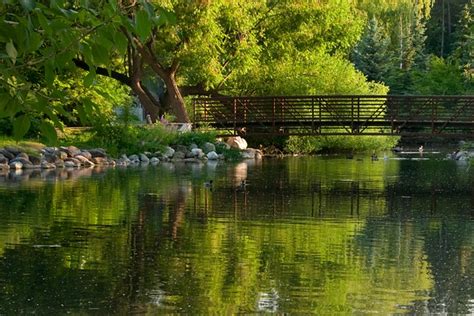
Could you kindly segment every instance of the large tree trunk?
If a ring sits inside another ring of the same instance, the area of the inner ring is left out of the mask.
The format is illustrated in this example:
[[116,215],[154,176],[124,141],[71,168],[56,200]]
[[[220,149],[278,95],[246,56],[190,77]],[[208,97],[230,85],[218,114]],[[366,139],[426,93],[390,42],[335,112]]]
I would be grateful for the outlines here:
[[163,79],[167,89],[167,102],[173,113],[176,117],[177,122],[182,123],[189,123],[191,122],[188,115],[183,98],[176,82],[174,73],[169,71]]

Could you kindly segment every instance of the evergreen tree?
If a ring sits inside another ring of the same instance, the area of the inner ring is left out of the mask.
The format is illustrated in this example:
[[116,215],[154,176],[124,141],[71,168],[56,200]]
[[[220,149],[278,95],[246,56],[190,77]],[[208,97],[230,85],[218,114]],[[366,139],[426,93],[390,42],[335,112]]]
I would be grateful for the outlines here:
[[379,27],[377,19],[374,17],[369,20],[365,33],[362,38],[352,53],[352,60],[358,70],[362,71],[366,75],[369,80],[381,82],[385,81],[392,59],[388,49],[389,45],[389,40],[381,27]]
[[452,57],[453,59],[458,60],[462,68],[468,83],[472,85],[472,81],[474,81],[474,8],[474,0],[472,0],[466,4],[462,10],[456,33],[456,41],[454,44],[454,51]]

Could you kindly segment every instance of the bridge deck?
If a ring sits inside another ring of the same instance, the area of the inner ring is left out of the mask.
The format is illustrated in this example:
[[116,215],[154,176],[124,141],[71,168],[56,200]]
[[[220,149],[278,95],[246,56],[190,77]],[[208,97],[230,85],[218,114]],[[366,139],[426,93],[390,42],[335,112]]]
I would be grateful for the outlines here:
[[379,96],[345,95],[341,96],[238,97],[212,97],[194,99],[194,124],[199,127],[208,126],[218,130],[222,135],[241,134],[310,135],[423,135],[474,137],[474,96]]

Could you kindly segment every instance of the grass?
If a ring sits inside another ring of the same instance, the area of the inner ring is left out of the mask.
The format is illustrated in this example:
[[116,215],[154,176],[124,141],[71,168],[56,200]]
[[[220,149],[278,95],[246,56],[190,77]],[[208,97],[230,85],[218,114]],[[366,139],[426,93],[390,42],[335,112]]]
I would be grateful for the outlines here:
[[39,142],[32,140],[23,140],[18,142],[11,137],[5,136],[0,135],[0,148],[3,148],[9,146],[17,148],[22,151],[28,154],[28,155],[39,156],[39,153],[41,149],[45,147],[45,145]]

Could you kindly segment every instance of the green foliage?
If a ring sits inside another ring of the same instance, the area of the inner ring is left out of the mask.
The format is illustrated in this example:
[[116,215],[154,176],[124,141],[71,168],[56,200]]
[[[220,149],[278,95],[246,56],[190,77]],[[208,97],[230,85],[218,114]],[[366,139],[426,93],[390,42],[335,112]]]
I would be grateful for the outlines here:
[[457,95],[464,94],[466,91],[464,85],[464,78],[459,65],[450,62],[440,57],[432,56],[429,61],[427,70],[415,73],[414,83],[415,91],[421,94],[434,95]]
[[171,144],[180,145],[185,145],[187,146],[193,144],[200,146],[207,142],[214,143],[216,138],[217,133],[212,131],[192,131],[194,132],[190,132],[180,133],[176,134],[174,139],[170,142]]
[[325,53],[295,53],[295,56],[289,56],[285,59],[272,62],[255,69],[248,75],[240,80],[240,87],[239,92],[243,94],[266,95],[289,95],[342,94],[386,94],[388,89],[381,84],[368,82],[363,74],[355,69],[353,65],[343,58],[338,56],[332,56]]
[[321,137],[310,136],[298,137],[290,136],[286,144],[285,150],[291,153],[306,154],[314,154],[322,151],[327,152],[363,152],[387,150],[394,147],[397,143],[400,137],[386,136],[359,136],[355,137],[347,136],[319,136]]
[[367,28],[362,38],[355,48],[352,54],[352,59],[357,69],[364,73],[367,77],[368,80],[382,82],[386,80],[387,74],[394,58],[393,52],[389,51],[389,39],[382,28],[378,26],[377,18],[373,17],[369,21]]

